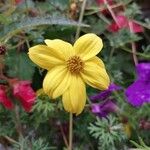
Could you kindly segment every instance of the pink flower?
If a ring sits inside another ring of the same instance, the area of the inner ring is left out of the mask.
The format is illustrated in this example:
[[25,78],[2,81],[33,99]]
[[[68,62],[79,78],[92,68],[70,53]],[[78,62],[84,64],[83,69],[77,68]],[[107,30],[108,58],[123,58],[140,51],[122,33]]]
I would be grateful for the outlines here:
[[14,107],[13,103],[11,101],[7,96],[5,92],[5,87],[4,86],[0,86],[0,103],[2,103],[5,108],[8,109],[13,109]]
[[26,112],[30,112],[35,101],[36,97],[36,95],[31,86],[31,82],[29,81],[17,81],[17,82],[13,84],[13,95],[19,100],[20,100],[22,105]]
[[132,24],[133,31],[134,33],[138,33],[143,32],[143,27],[138,24],[132,20],[128,20],[126,16],[121,15],[117,15],[116,18],[117,24],[116,22],[112,22],[108,27],[108,30],[111,32],[117,32],[121,29],[124,28],[128,28],[129,30],[129,22],[131,26]]

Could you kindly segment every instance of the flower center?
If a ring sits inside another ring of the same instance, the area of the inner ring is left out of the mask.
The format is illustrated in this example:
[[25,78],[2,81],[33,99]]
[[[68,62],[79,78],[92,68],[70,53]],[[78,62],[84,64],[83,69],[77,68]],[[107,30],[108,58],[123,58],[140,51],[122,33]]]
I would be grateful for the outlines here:
[[74,74],[76,74],[80,73],[83,69],[84,63],[79,56],[74,56],[70,58],[69,59],[67,62],[67,66],[70,72]]

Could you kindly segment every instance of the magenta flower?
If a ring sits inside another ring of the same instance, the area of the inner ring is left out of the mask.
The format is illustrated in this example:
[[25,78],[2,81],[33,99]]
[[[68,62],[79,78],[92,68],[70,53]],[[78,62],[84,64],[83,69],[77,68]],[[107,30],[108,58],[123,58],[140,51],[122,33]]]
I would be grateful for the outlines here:
[[121,29],[125,28],[129,29],[129,22],[132,26],[133,30],[134,33],[138,33],[143,32],[143,27],[138,24],[132,20],[128,20],[128,18],[126,16],[122,15],[118,15],[116,16],[117,24],[116,22],[112,22],[108,27],[108,30],[111,32],[117,32]]
[[145,103],[150,103],[150,63],[141,63],[136,66],[137,74],[137,80],[126,89],[125,94],[127,98],[127,101],[132,105],[136,107],[142,106]]
[[36,95],[31,86],[31,82],[27,81],[19,81],[15,83],[14,82],[13,89],[13,95],[19,100],[20,100],[21,103],[26,112],[30,112],[35,101],[36,97]]
[[109,100],[102,102],[104,103],[96,104],[92,104],[91,109],[92,112],[101,118],[104,117],[106,118],[109,113],[113,112],[117,112],[118,111],[118,107],[114,101],[110,99]]
[[7,109],[13,109],[14,107],[13,103],[11,101],[7,96],[5,91],[5,87],[4,86],[0,86],[0,104],[1,102],[3,106]]

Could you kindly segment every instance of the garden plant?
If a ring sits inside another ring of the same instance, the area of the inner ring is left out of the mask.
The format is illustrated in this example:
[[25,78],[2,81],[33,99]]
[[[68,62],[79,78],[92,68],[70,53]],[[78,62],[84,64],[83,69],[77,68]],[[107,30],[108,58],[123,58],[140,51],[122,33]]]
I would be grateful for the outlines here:
[[0,150],[150,150],[150,15],[149,6],[150,2],[147,0],[0,0]]

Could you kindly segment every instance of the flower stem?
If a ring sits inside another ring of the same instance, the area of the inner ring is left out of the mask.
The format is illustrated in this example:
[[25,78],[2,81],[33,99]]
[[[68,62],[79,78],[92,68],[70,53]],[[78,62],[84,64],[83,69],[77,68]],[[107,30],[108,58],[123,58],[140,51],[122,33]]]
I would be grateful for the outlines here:
[[73,138],[73,115],[74,114],[70,113],[69,120],[69,145],[68,150],[72,150],[73,146],[72,148]]
[[[136,47],[135,42],[133,42],[131,43],[132,49],[132,53],[135,66],[138,64],[138,60],[136,54]],[[129,23],[130,32],[133,33],[133,27],[131,22],[129,20],[129,22],[128,25]]]
[[16,129],[18,133],[19,137],[19,138],[23,138],[23,134],[22,127],[20,120],[19,112],[19,108],[16,104],[15,107],[14,111],[15,115],[15,121],[14,119],[15,123]]
[[69,147],[67,139],[62,126],[61,124],[59,125],[60,129],[64,142],[67,148],[68,147]]
[[107,0],[104,0],[104,2],[107,8],[113,19],[119,28],[120,28],[120,26],[118,22],[115,14],[112,9]]
[[81,8],[81,12],[79,18],[78,25],[76,33],[75,39],[78,39],[80,34],[81,26],[80,27],[84,14],[84,12],[87,0],[83,0],[82,7]]

